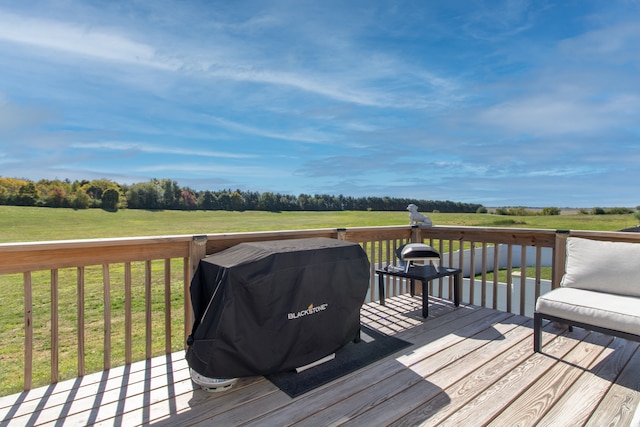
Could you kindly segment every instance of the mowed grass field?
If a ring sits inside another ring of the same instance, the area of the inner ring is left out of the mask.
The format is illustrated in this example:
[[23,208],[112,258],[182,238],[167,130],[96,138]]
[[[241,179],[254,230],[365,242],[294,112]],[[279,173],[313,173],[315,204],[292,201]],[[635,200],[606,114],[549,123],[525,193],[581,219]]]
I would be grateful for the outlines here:
[[[333,212],[284,212],[278,213],[254,211],[237,212],[219,211],[166,211],[120,210],[116,212],[107,212],[99,209],[77,210],[67,209],[0,206],[0,243],[97,238],[221,233],[235,232],[373,226],[408,225],[408,212],[375,212],[355,211]],[[582,215],[578,214],[551,216],[502,216],[491,214],[467,214],[427,213],[435,225],[447,225],[588,230],[615,231],[637,225],[638,221],[633,215]]]
[[[0,206],[0,243],[102,238],[222,233],[232,232],[400,225],[408,225],[408,212],[294,212],[158,211],[128,210],[108,212],[97,209],[81,210]],[[22,274],[0,276],[0,396],[21,391],[24,371],[24,303]],[[613,231],[635,226],[638,221],[631,215],[578,215],[506,217],[489,214],[454,214],[430,213],[434,225],[456,225],[490,227],[514,227]],[[176,351],[184,348],[183,335],[183,290],[181,260],[171,261],[171,307],[164,306],[164,262],[152,262],[152,345],[154,356],[164,353],[164,312],[171,310],[172,348]],[[32,273],[34,342],[34,387],[48,384],[50,379],[51,341],[51,272],[44,271]],[[77,269],[59,269],[59,360],[60,380],[77,377]],[[84,308],[86,373],[103,370],[104,307],[102,266],[85,268]],[[112,265],[109,271],[111,286],[111,315],[112,367],[124,364],[124,306],[125,302],[124,279],[124,265]],[[142,326],[145,318],[144,263],[133,263],[132,291],[133,323]],[[145,328],[133,328],[133,359],[143,359],[145,354]]]

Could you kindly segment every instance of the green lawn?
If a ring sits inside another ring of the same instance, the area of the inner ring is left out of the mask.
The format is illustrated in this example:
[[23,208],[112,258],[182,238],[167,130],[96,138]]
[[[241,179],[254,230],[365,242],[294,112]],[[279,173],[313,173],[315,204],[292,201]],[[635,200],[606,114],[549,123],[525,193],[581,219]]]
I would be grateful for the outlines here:
[[[160,235],[201,234],[234,232],[370,226],[408,225],[408,212],[373,212],[355,211],[333,212],[288,212],[276,213],[253,211],[238,212],[216,211],[164,211],[122,210],[113,213],[97,209],[80,210],[47,208],[0,206],[0,243],[15,242]],[[531,216],[514,217],[489,214],[460,214],[430,213],[434,225],[456,225],[490,227],[509,227],[614,231],[638,225],[633,215],[585,215]]]
[[[552,267],[541,267],[540,276],[541,280],[552,280]],[[507,283],[507,269],[502,269],[498,271],[498,281],[502,283]],[[536,271],[535,267],[531,266],[526,268],[527,277],[535,277]],[[494,278],[494,272],[488,272],[486,276],[487,282],[493,282]],[[513,273],[518,273],[522,272],[520,267],[511,269]],[[482,279],[482,275],[480,274],[475,275],[475,279],[480,280]]]

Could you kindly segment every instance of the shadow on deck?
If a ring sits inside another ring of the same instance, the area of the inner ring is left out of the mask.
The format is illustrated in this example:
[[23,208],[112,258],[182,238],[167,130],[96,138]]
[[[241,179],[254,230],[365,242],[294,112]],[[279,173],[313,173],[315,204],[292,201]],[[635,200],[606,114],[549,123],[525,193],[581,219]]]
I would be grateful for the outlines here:
[[463,305],[457,308],[447,301],[431,298],[430,317],[422,320],[420,297],[402,296],[388,299],[385,308],[373,302],[362,308],[362,322],[384,333],[397,336],[414,344],[391,356],[297,398],[293,399],[262,377],[241,379],[229,392],[205,393],[191,382],[184,353],[180,352],[14,395],[0,398],[0,426],[92,425],[223,426],[253,425],[258,426],[285,425],[308,426],[331,425],[538,425],[628,425],[640,400],[640,353],[637,343],[576,329],[572,332],[562,332],[546,324],[543,354],[533,354],[532,319],[475,306]]

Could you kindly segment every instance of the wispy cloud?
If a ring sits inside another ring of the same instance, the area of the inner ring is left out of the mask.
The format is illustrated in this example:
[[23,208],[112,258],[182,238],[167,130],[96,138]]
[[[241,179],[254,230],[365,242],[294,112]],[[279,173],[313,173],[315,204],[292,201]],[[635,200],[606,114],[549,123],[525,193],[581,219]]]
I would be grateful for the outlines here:
[[328,143],[334,139],[332,135],[314,130],[300,131],[295,130],[290,133],[269,131],[263,127],[256,127],[233,121],[219,117],[215,117],[209,116],[208,119],[212,122],[224,128],[240,132],[244,134],[252,135],[271,139],[310,143]]
[[92,26],[23,16],[0,12],[0,40],[33,46],[45,50],[53,50],[64,53],[86,56],[96,59],[149,66],[168,69],[174,68],[167,63],[159,61],[156,57],[156,50],[147,44],[133,41],[126,37],[111,30],[99,28]]
[[640,57],[640,53],[635,49],[630,49],[631,46],[637,46],[640,41],[640,29],[635,21],[630,21],[609,25],[563,40],[559,44],[559,48],[562,53],[572,59],[578,58],[592,62],[597,62],[605,57],[614,63],[626,62],[630,60],[637,61]]
[[[248,42],[239,36],[235,40],[225,36],[224,41],[233,43],[233,47],[215,42],[205,48],[196,48],[178,39],[163,41],[177,51],[172,53],[156,44],[154,40],[140,41],[140,32],[130,34],[113,27],[52,20],[0,12],[0,40],[38,48],[41,55],[50,55],[51,50],[68,55],[85,57],[98,61],[139,66],[162,70],[181,75],[212,79],[225,79],[245,83],[253,83],[286,87],[337,101],[372,107],[399,108],[413,107],[427,108],[439,105],[439,101],[411,91],[414,85],[429,86],[428,92],[450,90],[455,85],[445,78],[423,70],[411,71],[414,67],[398,58],[377,54],[372,57],[363,56],[355,50],[339,53],[349,65],[331,69],[324,66],[309,68],[300,63],[295,67],[283,67],[282,57],[256,60],[256,54],[259,50],[259,40]],[[380,89],[379,83],[386,80],[397,89],[410,84],[401,96],[389,90]],[[57,56],[55,61],[65,61],[65,57]],[[244,25],[256,25],[252,22]]]
[[271,178],[286,177],[291,177],[291,174],[285,171],[263,166],[233,166],[217,164],[201,164],[196,165],[189,163],[171,163],[167,164],[157,164],[150,166],[137,167],[134,171],[138,173],[167,173],[186,172],[200,176],[214,176],[254,178],[261,179],[267,176]]
[[539,10],[545,8],[546,6],[544,1],[518,0],[503,0],[496,2],[491,2],[491,4],[483,4],[486,2],[480,2],[480,7],[469,13],[465,20],[463,26],[465,33],[475,38],[492,41],[497,41],[506,38],[515,36],[531,28],[534,24],[533,18],[539,14]]
[[89,150],[125,151],[139,152],[153,154],[168,154],[184,156],[193,156],[210,157],[234,159],[238,159],[255,158],[257,155],[214,151],[196,149],[182,148],[175,148],[141,143],[119,142],[94,142],[90,143],[75,143],[71,144],[71,148]]
[[527,98],[517,99],[491,107],[478,115],[478,122],[506,129],[519,134],[544,135],[558,135],[570,133],[591,134],[595,132],[605,132],[615,125],[622,125],[633,117],[640,107],[640,97],[624,95],[615,96],[611,99],[589,99],[582,94],[573,97],[554,94],[540,95]]

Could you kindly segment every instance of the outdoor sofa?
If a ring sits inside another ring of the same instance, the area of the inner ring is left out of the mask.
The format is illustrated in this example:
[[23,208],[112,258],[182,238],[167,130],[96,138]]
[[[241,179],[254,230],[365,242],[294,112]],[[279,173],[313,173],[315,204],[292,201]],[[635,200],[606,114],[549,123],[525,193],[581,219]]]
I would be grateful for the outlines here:
[[614,336],[636,341],[640,341],[640,243],[602,241],[568,236],[566,244],[566,256],[565,273],[561,281],[561,286],[541,296],[537,300],[534,315],[534,352],[540,352],[542,323],[544,319],[568,325],[570,328],[574,326]]

